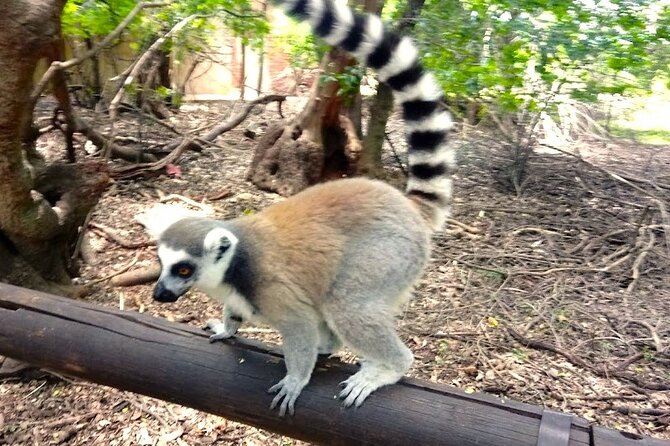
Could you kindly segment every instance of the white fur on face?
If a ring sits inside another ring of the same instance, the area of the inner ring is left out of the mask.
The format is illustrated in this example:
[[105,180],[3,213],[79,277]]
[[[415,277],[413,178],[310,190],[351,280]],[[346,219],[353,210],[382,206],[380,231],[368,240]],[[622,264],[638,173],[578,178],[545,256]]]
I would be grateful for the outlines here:
[[[224,278],[234,256],[239,240],[233,233],[224,228],[215,228],[208,233],[203,241],[204,253],[202,257],[193,257],[184,250],[175,250],[163,245],[159,245],[158,254],[162,263],[162,270],[160,279],[167,288],[179,295],[188,281],[171,275],[171,268],[177,263],[186,261],[191,263],[197,268],[196,273],[197,277],[191,286],[202,291],[210,297],[228,305],[238,314],[246,320],[258,320],[259,316],[255,314],[254,308],[250,305],[248,301],[238,294],[234,287],[224,282]],[[226,244],[230,244],[222,253],[220,247]]]
[[[209,290],[222,286],[223,280],[226,272],[234,256],[239,239],[230,231],[224,228],[215,228],[208,233],[205,238],[203,244],[205,251],[204,257],[200,262],[200,270],[195,286],[209,294]],[[220,246],[227,240],[230,245],[221,255]]]
[[[223,303],[246,320],[259,320],[259,316],[255,314],[254,308],[250,305],[248,301],[237,292],[234,287],[224,282],[225,275],[235,254],[239,240],[233,233],[224,228],[216,228],[208,233],[203,244],[207,255],[201,265],[200,274],[195,286],[204,292],[210,297]],[[219,248],[226,239],[231,244],[217,261],[220,254]]]
[[191,260],[191,258],[185,250],[174,250],[164,245],[158,245],[158,256],[162,263],[162,275],[167,271],[175,264],[182,261]]
[[158,255],[161,261],[162,267],[161,273],[158,282],[160,282],[170,291],[178,295],[182,295],[190,286],[187,280],[182,278],[173,276],[171,272],[172,267],[177,263],[185,261],[193,263],[190,255],[185,250],[174,250],[164,245],[159,245],[158,250]]

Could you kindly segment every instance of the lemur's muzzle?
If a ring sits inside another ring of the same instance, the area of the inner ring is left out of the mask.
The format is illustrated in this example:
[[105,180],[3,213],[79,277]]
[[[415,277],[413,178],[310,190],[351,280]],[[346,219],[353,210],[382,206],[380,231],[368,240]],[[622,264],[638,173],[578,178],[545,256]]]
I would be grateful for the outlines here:
[[154,300],[161,302],[174,302],[178,300],[179,295],[170,290],[165,287],[163,283],[159,281],[156,285],[153,292],[153,296]]

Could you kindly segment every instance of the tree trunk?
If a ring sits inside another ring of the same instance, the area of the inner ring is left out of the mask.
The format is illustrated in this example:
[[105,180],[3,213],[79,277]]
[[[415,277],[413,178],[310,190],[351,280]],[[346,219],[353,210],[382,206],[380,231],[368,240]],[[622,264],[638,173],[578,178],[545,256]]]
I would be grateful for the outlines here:
[[[393,109],[393,96],[391,88],[384,84],[380,84],[370,109],[370,116],[368,121],[367,132],[363,141],[361,157],[357,173],[369,176],[378,177],[381,173],[382,167],[381,158],[385,135],[386,124]],[[402,20],[396,29],[400,33],[406,32],[412,29],[423,7],[425,0],[408,0]],[[369,12],[374,12],[374,4],[367,0],[365,5]],[[379,2],[377,13],[381,11],[384,2]]]
[[[86,104],[91,108],[95,107],[99,101],[102,95],[102,89],[101,70],[99,57],[97,54],[91,57],[92,83],[90,86],[90,97]],[[93,38],[87,37],[85,40],[86,47],[88,51],[92,50],[94,46]]]
[[160,49],[152,55],[150,60],[146,64],[145,69],[139,73],[137,81],[141,86],[138,90],[135,102],[137,107],[146,113],[150,114],[160,119],[166,119],[170,114],[166,104],[169,98],[162,97],[157,90],[161,87],[167,90],[171,86],[169,73],[170,63],[169,53]]
[[32,141],[26,134],[32,123],[32,107],[30,96],[36,65],[40,58],[48,57],[61,41],[60,15],[66,0],[3,0],[0,5],[0,77],[0,179],[0,254],[3,260],[0,264],[0,281],[46,290],[68,291],[69,275],[74,265],[70,258],[73,246],[78,236],[78,229],[106,186],[108,179],[105,166],[95,163],[47,166],[44,171],[34,175],[25,157],[22,143]]
[[376,94],[370,107],[370,110],[366,135],[363,140],[363,144],[360,162],[358,166],[358,174],[376,177],[380,176],[382,165],[381,161],[382,157],[382,150],[385,138],[386,128],[386,124],[392,111],[394,102],[392,89],[387,84],[379,84]]
[[[325,179],[338,178],[355,172],[355,166],[360,155],[360,144],[357,133],[355,121],[341,114],[344,107],[343,98],[337,94],[340,85],[335,81],[322,83],[316,81],[307,104],[300,114],[290,122],[282,122],[272,125],[258,143],[248,174],[247,178],[260,188],[276,192],[283,195],[292,195],[313,184]],[[342,51],[334,49],[327,53],[321,65],[323,72],[329,74],[340,73],[355,62],[351,57]]]

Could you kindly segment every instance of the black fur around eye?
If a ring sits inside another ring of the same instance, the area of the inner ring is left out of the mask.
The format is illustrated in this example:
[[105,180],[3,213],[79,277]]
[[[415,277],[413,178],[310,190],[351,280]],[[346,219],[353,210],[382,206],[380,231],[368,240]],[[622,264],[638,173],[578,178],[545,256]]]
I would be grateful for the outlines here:
[[181,262],[174,265],[171,270],[171,275],[186,279],[191,277],[195,271],[195,267],[191,264],[187,262]]

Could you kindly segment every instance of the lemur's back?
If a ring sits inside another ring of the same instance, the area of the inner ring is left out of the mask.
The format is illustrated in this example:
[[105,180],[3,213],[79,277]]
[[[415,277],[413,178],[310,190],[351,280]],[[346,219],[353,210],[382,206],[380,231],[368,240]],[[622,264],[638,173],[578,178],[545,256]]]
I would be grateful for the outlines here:
[[332,181],[311,187],[296,195],[263,210],[259,214],[272,220],[279,228],[288,229],[300,224],[300,231],[304,230],[304,225],[315,224],[332,227],[338,231],[346,234],[368,225],[396,227],[409,225],[423,227],[425,231],[429,230],[416,205],[399,191],[383,182],[361,178]]
[[[394,280],[406,288],[418,275],[428,256],[430,230],[415,204],[395,188],[378,181],[359,178],[333,181],[312,187],[294,196],[275,204],[248,218],[250,222],[248,239],[267,255],[261,256],[264,270],[287,276],[286,281],[301,277],[301,284],[310,290],[309,297],[317,303],[324,298],[338,277],[353,271],[360,271],[373,288],[382,285],[373,277],[378,277],[383,282]],[[286,270],[277,269],[278,264],[291,265]]]

